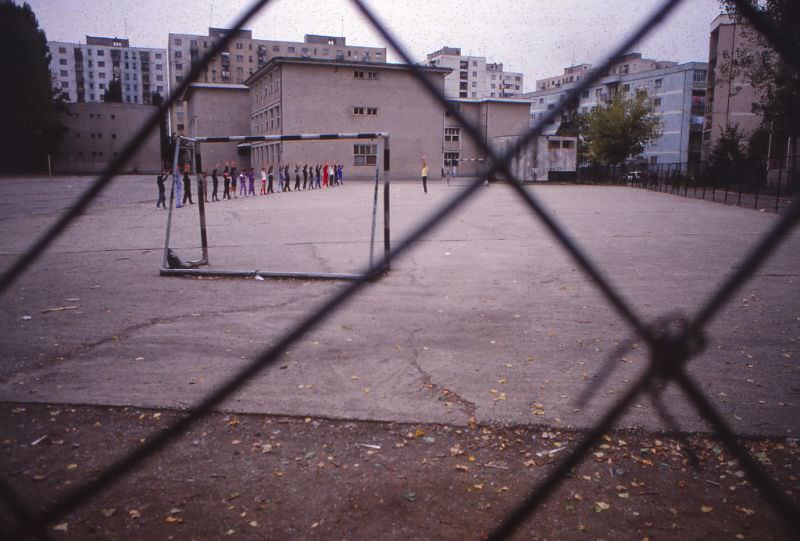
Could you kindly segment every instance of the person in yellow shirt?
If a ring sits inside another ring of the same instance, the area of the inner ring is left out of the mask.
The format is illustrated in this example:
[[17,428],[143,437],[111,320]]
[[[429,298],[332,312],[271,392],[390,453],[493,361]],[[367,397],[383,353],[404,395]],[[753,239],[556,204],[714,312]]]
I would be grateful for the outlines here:
[[427,193],[427,187],[428,167],[427,162],[425,157],[423,155],[422,162],[421,173],[424,192]]

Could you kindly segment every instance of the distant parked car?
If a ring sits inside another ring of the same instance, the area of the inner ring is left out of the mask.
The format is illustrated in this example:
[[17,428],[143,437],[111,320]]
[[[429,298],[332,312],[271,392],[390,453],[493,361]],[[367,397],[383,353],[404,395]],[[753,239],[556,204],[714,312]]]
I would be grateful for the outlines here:
[[628,172],[624,177],[624,180],[628,182],[637,182],[635,183],[641,182],[644,177],[644,173],[641,171],[636,170]]

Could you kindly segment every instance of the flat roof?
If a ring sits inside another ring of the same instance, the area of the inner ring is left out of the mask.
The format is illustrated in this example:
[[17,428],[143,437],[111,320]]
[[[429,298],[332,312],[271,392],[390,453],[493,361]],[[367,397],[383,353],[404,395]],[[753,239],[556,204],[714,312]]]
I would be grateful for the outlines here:
[[[310,65],[355,68],[379,70],[394,70],[398,71],[411,70],[409,65],[401,63],[367,62],[357,61],[335,60],[295,57],[273,57],[263,66],[245,80],[245,85],[249,85],[253,81],[259,78],[267,71],[276,65],[283,64]],[[425,72],[449,74],[453,69],[422,65],[416,65],[414,66]]]
[[447,102],[472,103],[480,103],[495,102],[502,103],[523,104],[530,105],[530,101],[522,98],[504,98],[500,97],[478,98],[454,98],[447,98]]
[[192,90],[203,89],[232,90],[247,90],[249,89],[248,85],[235,83],[236,84],[226,83],[221,83],[195,82],[190,84],[180,99],[187,99]]

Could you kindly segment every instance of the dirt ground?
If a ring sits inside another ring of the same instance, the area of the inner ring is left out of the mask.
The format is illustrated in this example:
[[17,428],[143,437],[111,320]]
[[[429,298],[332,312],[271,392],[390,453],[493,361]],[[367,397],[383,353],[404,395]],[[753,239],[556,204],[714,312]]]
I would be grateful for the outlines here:
[[[96,499],[49,528],[53,539],[132,540],[149,539],[325,539],[334,540],[483,539],[573,446],[582,433],[534,427],[453,426],[348,421],[311,418],[212,414],[174,444]],[[519,531],[515,539],[699,540],[704,539],[772,540],[793,538],[747,480],[735,460],[713,440],[696,434],[687,441],[700,462],[692,467],[683,443],[674,438],[638,431],[611,432]],[[35,502],[37,509],[84,481],[182,413],[131,408],[6,404],[0,406],[0,441],[4,473],[26,501]],[[800,502],[800,448],[797,440],[751,439],[744,443],[796,503]],[[0,531],[11,532],[13,521],[4,511]]]

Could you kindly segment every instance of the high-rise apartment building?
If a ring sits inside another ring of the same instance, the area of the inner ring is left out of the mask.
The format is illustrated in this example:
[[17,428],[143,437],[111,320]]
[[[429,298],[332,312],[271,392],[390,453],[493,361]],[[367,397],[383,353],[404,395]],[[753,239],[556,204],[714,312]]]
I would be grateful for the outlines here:
[[519,96],[523,91],[523,73],[503,71],[503,63],[488,63],[485,57],[471,56],[462,56],[460,48],[445,47],[427,55],[427,63],[432,66],[449,68],[453,71],[445,79],[445,96],[452,98],[476,98],[480,99],[510,97]]
[[721,14],[712,21],[709,42],[708,96],[706,106],[702,148],[704,159],[708,158],[712,149],[727,126],[736,126],[748,137],[761,123],[761,117],[752,111],[752,106],[759,98],[757,92],[742,73],[734,77],[726,77],[726,64],[743,51],[757,51],[762,48],[756,43],[755,32],[746,22],[739,21],[727,14]]
[[68,102],[101,102],[110,83],[117,79],[120,83],[124,103],[150,104],[154,93],[166,96],[169,90],[169,81],[166,49],[131,47],[128,39],[86,36],[86,44],[52,41],[48,42],[51,58],[50,68],[54,85]]
[[[641,157],[651,164],[685,164],[699,162],[706,94],[707,64],[698,62],[679,64],[675,62],[642,59],[640,53],[630,53],[624,57],[590,88],[582,92],[577,104],[577,112],[585,114],[600,106],[604,106],[619,95],[632,97],[643,94],[647,96],[655,114],[661,119],[661,136],[646,148]],[[565,98],[568,91],[579,83],[582,78],[591,68],[587,63],[565,69],[563,75],[537,80],[537,91],[523,95],[531,101],[531,124],[539,120]],[[556,134],[560,123],[558,119],[553,123],[547,126],[543,132],[546,136]]]
[[[272,58],[279,57],[313,58],[353,62],[386,63],[386,49],[382,47],[372,47],[347,45],[345,37],[306,34],[303,42],[267,40],[253,38],[251,30],[239,30],[229,47],[207,65],[196,82],[230,84],[241,84]],[[188,75],[193,63],[199,61],[215,41],[225,36],[231,30],[220,28],[209,28],[208,35],[170,33],[168,46],[171,83],[175,85]],[[182,101],[174,108],[171,115],[172,131],[179,134],[192,134],[192,121],[187,116],[186,102]]]

